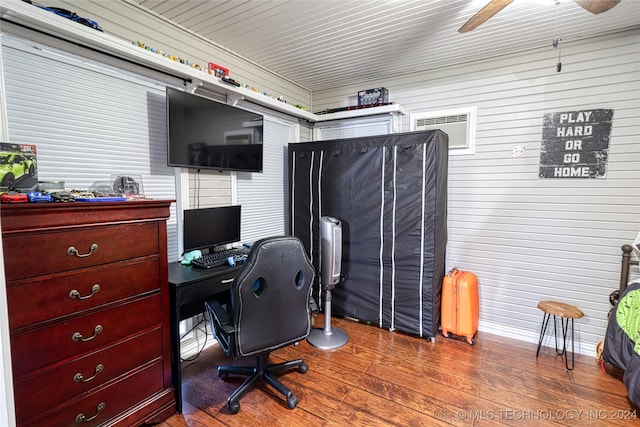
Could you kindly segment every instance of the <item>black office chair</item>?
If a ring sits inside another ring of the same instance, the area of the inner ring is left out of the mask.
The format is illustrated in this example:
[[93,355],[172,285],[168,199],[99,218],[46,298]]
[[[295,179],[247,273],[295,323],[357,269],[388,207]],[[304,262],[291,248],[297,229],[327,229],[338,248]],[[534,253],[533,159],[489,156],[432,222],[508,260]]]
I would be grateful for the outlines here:
[[218,376],[223,379],[232,374],[249,376],[244,382],[227,400],[227,405],[231,413],[236,414],[240,408],[239,400],[262,379],[286,397],[287,406],[292,409],[296,407],[298,400],[287,387],[277,379],[276,374],[295,368],[302,374],[309,369],[302,359],[269,365],[268,360],[271,351],[303,340],[310,333],[310,286],[314,279],[315,272],[299,239],[287,236],[263,239],[254,244],[246,262],[236,276],[227,297],[210,297],[205,303],[216,339],[227,356],[235,359],[248,356],[255,356],[255,366],[218,366]]

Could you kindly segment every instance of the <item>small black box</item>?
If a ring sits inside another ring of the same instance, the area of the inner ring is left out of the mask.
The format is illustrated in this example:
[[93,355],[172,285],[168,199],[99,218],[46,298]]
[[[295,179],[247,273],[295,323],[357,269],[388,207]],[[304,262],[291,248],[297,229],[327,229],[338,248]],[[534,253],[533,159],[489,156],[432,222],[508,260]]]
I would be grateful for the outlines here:
[[389,102],[388,97],[388,90],[382,86],[381,88],[377,88],[364,90],[358,92],[358,106],[362,106],[382,104],[386,104]]

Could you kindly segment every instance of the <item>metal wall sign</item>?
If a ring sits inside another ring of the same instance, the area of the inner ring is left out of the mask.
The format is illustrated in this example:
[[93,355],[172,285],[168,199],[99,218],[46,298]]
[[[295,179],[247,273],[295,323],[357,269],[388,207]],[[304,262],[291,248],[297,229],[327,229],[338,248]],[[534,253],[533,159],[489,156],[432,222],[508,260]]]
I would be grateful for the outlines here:
[[549,113],[544,114],[540,159],[539,178],[606,178],[609,144],[612,125],[613,110],[607,109],[593,109],[589,110]]

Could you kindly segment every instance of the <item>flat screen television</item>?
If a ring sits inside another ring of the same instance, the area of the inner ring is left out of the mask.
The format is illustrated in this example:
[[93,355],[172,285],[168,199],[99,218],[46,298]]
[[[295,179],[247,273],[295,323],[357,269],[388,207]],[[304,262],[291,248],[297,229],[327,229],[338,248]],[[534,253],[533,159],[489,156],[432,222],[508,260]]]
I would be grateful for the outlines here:
[[241,238],[241,206],[230,206],[184,210],[183,244],[185,253],[198,249],[207,249],[211,252],[219,246],[231,243],[239,242]]
[[166,87],[166,97],[168,152],[168,165],[177,167],[234,171],[263,172],[263,116],[207,98],[172,88]]

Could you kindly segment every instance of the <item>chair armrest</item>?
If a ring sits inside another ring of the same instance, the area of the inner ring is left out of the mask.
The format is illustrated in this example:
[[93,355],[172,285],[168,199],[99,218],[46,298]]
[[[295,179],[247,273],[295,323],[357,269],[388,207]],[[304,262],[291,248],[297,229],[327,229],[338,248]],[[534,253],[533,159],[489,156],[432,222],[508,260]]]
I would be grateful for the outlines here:
[[226,333],[229,334],[233,333],[235,330],[234,326],[231,323],[227,312],[224,307],[218,299],[214,298],[210,298],[205,301],[209,309],[209,312],[214,318],[215,323]]

